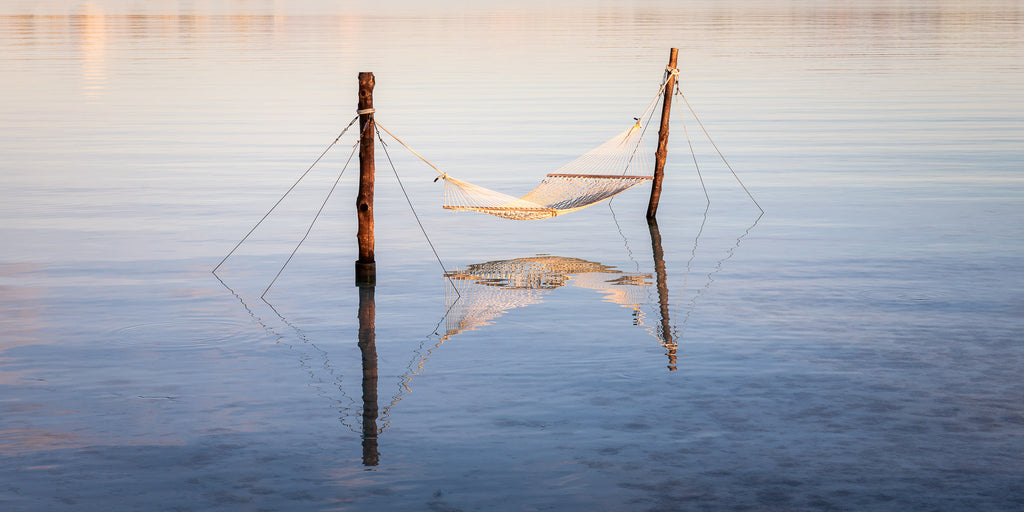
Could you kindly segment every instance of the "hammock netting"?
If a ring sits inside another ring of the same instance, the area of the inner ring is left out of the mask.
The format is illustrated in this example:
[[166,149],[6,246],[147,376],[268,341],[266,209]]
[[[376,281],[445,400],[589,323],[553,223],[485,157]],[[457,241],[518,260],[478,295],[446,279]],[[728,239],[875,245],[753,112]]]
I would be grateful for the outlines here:
[[579,210],[611,198],[652,178],[647,153],[641,147],[644,130],[639,122],[618,135],[548,175],[537,187],[522,197],[516,197],[479,186],[442,174],[441,178],[445,180],[444,209],[474,211],[514,220],[531,220],[547,218]]

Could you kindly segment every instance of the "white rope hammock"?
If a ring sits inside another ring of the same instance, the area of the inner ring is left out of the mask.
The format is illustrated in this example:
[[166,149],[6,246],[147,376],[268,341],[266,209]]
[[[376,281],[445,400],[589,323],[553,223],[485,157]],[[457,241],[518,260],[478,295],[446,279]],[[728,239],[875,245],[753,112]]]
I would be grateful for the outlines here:
[[534,189],[522,197],[516,197],[466,182],[443,173],[439,177],[445,180],[444,209],[481,212],[502,218],[517,220],[533,220],[547,218],[579,210],[611,198],[652,178],[646,150],[640,150],[644,130],[639,121],[626,130],[550,174]]

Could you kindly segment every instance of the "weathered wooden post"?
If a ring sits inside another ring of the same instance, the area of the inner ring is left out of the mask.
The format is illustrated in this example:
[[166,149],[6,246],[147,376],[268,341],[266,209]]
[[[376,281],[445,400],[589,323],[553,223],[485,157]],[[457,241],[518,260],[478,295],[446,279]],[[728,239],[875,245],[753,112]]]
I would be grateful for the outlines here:
[[375,82],[373,73],[362,71],[359,75],[358,108],[360,131],[360,147],[359,151],[360,171],[359,186],[356,201],[358,224],[357,236],[358,246],[358,258],[355,264],[355,281],[358,286],[374,286],[376,280],[374,246],[374,218],[373,213],[375,168],[374,157],[374,112],[372,95]]
[[671,48],[670,55],[670,60],[667,68],[669,75],[665,85],[663,105],[658,142],[655,159],[655,166],[650,199],[646,217],[650,219],[655,219],[660,198],[667,152],[667,145],[669,133],[669,125],[672,99],[675,87],[676,77],[678,48]]

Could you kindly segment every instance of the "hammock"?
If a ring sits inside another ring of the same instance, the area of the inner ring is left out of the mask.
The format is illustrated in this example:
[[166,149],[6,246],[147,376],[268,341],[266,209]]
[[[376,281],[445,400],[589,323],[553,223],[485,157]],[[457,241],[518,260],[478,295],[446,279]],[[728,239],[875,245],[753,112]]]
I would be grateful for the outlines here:
[[653,178],[650,173],[645,151],[640,150],[644,130],[638,120],[633,126],[550,174],[533,190],[519,198],[456,179],[444,172],[439,177],[445,180],[444,209],[480,212],[507,219],[520,220],[532,220],[548,218],[582,209],[613,197]]

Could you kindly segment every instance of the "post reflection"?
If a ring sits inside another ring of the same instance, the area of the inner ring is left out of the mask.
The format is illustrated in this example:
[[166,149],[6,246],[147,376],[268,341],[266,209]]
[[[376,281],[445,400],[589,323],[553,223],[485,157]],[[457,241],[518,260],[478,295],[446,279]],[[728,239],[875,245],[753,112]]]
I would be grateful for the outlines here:
[[678,347],[670,317],[669,298],[669,291],[667,283],[667,274],[661,236],[656,218],[648,218],[648,224],[651,241],[658,298],[660,321],[658,325],[658,340],[666,349],[666,354],[668,358],[668,371],[677,371],[677,365],[676,351]]
[[358,337],[358,345],[361,354],[362,372],[362,458],[364,466],[376,466],[379,462],[378,439],[378,430],[377,421],[379,413],[377,388],[378,384],[378,376],[377,355],[375,343],[375,287],[371,285],[359,285],[359,296],[358,319],[359,324]]

